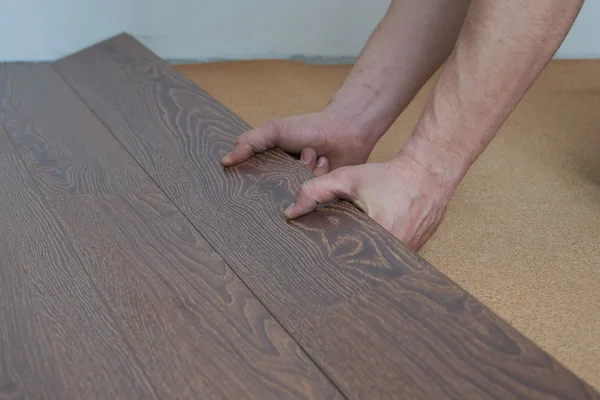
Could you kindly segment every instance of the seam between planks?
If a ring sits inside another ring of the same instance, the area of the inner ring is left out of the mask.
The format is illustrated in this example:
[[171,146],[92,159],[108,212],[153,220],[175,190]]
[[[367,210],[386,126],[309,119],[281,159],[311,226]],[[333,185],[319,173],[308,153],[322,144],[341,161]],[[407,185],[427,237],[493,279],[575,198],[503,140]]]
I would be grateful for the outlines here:
[[[102,294],[94,280],[91,277],[87,268],[82,268],[83,271],[90,284],[98,296],[106,310],[110,318],[115,325],[133,360],[139,368],[150,387],[155,398],[159,398],[154,384],[147,373],[145,367],[141,362],[134,351],[132,346],[124,333],[121,325],[116,318],[111,308]],[[73,250],[75,256],[81,267],[84,265],[82,260],[79,249],[71,240],[68,233],[62,223],[57,217],[53,208],[48,204],[46,195],[41,190],[28,167],[22,158],[18,151],[16,155],[31,180],[50,216],[55,222],[65,237],[66,241]],[[16,148],[11,136],[7,135],[12,145]],[[1,120],[0,121],[0,126],[4,126]],[[63,79],[61,74],[61,79]]]
[[[257,300],[273,319],[296,344],[316,367],[328,380],[343,398],[349,400],[349,395],[342,388],[324,369],[288,329],[272,312],[263,301],[229,263],[224,255],[219,252],[179,207],[171,197],[166,193],[162,187],[112,131],[104,121],[80,94],[65,78],[52,62],[51,67],[57,72],[61,79],[91,111],[111,135],[135,162],[147,175],[161,191],[161,192],[178,211],[190,225],[209,245],[219,256],[227,266]],[[131,352],[131,346],[127,340],[126,342]],[[56,219],[53,209],[51,211],[54,219]],[[77,252],[78,260],[80,254]],[[94,284],[95,291],[98,290]],[[105,299],[101,296],[103,303]],[[85,195],[89,197],[95,195]],[[46,201],[44,196],[44,202]],[[136,362],[138,361],[136,356]]]
[[[152,163],[148,164],[146,163],[145,154],[144,152],[138,153],[136,141],[134,140],[132,145],[130,144],[128,136],[121,131],[121,124],[127,124],[129,117],[127,113],[122,114],[119,114],[120,120],[113,121],[110,117],[103,117],[106,122],[106,125],[112,126],[112,130],[108,129],[114,135],[122,139],[122,144],[127,142],[129,149],[134,154],[138,154],[136,161],[140,161],[144,165],[152,172],[155,179],[163,183],[162,185],[165,189],[169,189],[169,194],[178,201],[175,205],[178,210],[186,209],[185,213],[182,212],[183,217],[187,219],[191,222],[191,220],[196,221],[192,225],[198,232],[202,238],[203,237],[202,232],[203,232],[214,240],[214,246],[218,246],[220,250],[227,254],[229,256],[224,257],[216,251],[216,253],[224,260],[230,259],[234,264],[230,264],[226,261],[226,265],[235,265],[237,270],[238,266],[241,274],[249,280],[247,281],[252,283],[252,287],[260,293],[263,297],[271,306],[277,315],[281,315],[281,319],[289,325],[291,330],[296,333],[297,336],[300,341],[304,342],[302,332],[297,332],[295,328],[298,321],[303,319],[301,318],[289,318],[286,310],[291,309],[284,303],[284,308],[278,308],[277,302],[273,303],[270,300],[272,297],[268,291],[264,291],[269,289],[269,284],[262,285],[256,280],[252,270],[248,271],[240,262],[233,253],[230,252],[227,242],[222,243],[220,238],[213,233],[212,229],[208,229],[203,224],[202,218],[198,219],[197,216],[206,216],[204,212],[196,208],[204,202],[213,200],[209,197],[202,196],[193,198],[194,202],[190,205],[186,202],[187,198],[179,193],[176,189],[171,187],[169,180],[164,180],[161,171],[154,170],[154,166]],[[403,252],[400,262],[408,262],[408,267],[411,267],[408,273],[414,272],[417,273],[422,272],[427,273],[431,273],[435,272],[432,277],[436,279],[443,279],[441,280],[452,284],[453,289],[460,289],[463,293],[461,294],[467,294],[477,302],[481,306],[487,307],[477,299],[458,285],[430,264],[414,253],[409,251],[403,251]],[[86,74],[84,72],[84,77],[79,76],[79,83],[77,79],[73,80],[67,68],[62,77],[73,85],[71,86],[79,89],[82,97],[89,99],[89,104],[93,105],[99,100],[103,100],[98,104],[97,115],[104,115],[104,104],[110,104],[117,100],[115,98],[115,94],[109,91],[106,93],[99,95],[99,99],[94,95],[88,92],[88,88],[85,83],[91,84],[92,76],[85,77]],[[164,64],[161,59],[155,56],[150,56],[146,61],[158,68],[157,73],[159,75],[152,75],[152,77],[162,78],[162,73],[164,73],[175,81],[180,81],[180,79],[185,86],[191,86],[186,89],[194,89],[193,91],[199,88],[195,83],[191,83],[183,76]],[[239,122],[240,118],[238,117],[216,100],[213,98],[208,98],[211,103],[215,102],[217,107],[222,107],[224,108],[217,110],[222,112],[221,118],[222,116],[226,119],[220,122],[225,122],[229,125],[234,125],[231,127],[237,131],[241,129],[245,130],[248,125],[244,123],[239,125],[235,122]],[[117,97],[121,95],[127,96],[140,94],[147,86],[152,84],[153,80],[151,78],[150,83],[144,83],[143,78],[140,82],[134,81],[131,87],[129,85],[127,73],[125,77],[119,77],[118,79],[122,80],[121,84],[126,85],[130,88],[123,91],[123,90],[117,94]],[[164,156],[171,157],[174,155],[182,155],[179,153],[183,151],[184,160],[188,155],[186,146],[182,149],[175,148],[173,153],[173,149],[169,147],[170,152],[160,153]],[[116,58],[112,56],[109,57],[111,62],[118,62],[122,61],[129,66],[132,61],[126,58],[125,56],[125,60],[118,60],[119,55],[126,55],[129,50],[123,48],[124,53],[122,54],[117,50]],[[296,175],[294,179],[301,178],[306,178],[309,174],[303,169],[304,173],[300,173],[300,170],[286,170],[290,176]],[[261,268],[260,265],[264,265],[269,263],[270,258],[261,258],[265,253],[258,253],[258,259],[264,261],[258,264],[254,263],[254,268]],[[376,286],[366,290],[367,292],[359,291],[358,295],[368,295],[369,291],[375,291],[381,287],[381,281],[376,279]],[[348,297],[344,297],[341,302],[335,299],[329,305],[337,303],[337,306],[341,306],[344,301],[354,298],[356,293],[351,292]],[[290,156],[287,156],[281,151],[274,152],[275,157],[270,157],[271,161],[279,159],[281,162],[284,155],[288,161]],[[343,204],[335,208],[344,211],[355,211],[355,209],[347,204]],[[182,134],[185,136],[183,140],[187,140],[186,137],[190,134],[189,130],[181,130],[182,128],[178,127],[174,133]],[[164,128],[159,128],[154,134],[162,135],[165,129],[169,130],[170,125],[167,121]],[[502,320],[498,315],[492,312],[492,317],[491,321],[487,321],[485,317],[482,322],[494,322],[494,320]],[[185,184],[187,180],[178,181],[177,175],[167,174],[167,178],[175,178],[177,183]],[[153,106],[152,102],[156,100],[151,97],[146,99],[148,106]],[[142,118],[148,118],[152,119],[154,117],[149,113],[142,113]],[[75,70],[80,73],[85,71],[85,68],[90,68],[90,65],[84,66],[82,70],[81,67]],[[342,375],[343,373],[343,368],[349,367],[349,365],[338,364],[338,368],[342,368]],[[356,221],[360,224],[367,222],[367,219],[361,219]],[[313,350],[313,352],[318,359],[319,356],[319,350]],[[62,69],[60,62],[55,64],[56,69]],[[323,363],[329,371],[329,364],[326,359]],[[332,335],[335,343],[337,334],[333,331]],[[111,79],[111,75],[109,74],[105,76],[104,80]],[[442,300],[445,298],[449,300],[453,299],[442,294]],[[307,348],[313,348],[312,343],[308,342]],[[156,151],[157,147],[151,147],[151,152]],[[349,389],[349,397],[355,394]],[[297,296],[302,296],[302,290],[295,295]],[[157,93],[151,90],[150,97]],[[243,237],[237,235],[238,240],[243,240]],[[470,313],[470,317],[477,317],[477,315]],[[99,82],[95,82],[101,84],[96,89],[100,88],[102,84],[102,80]],[[188,172],[198,172],[195,168]],[[313,313],[304,313],[305,315],[312,316]],[[135,125],[139,128],[146,127],[142,124],[141,126]],[[343,384],[344,380],[342,377],[339,382]],[[227,211],[227,207],[220,209],[223,211]],[[346,373],[344,376],[352,377],[353,376]],[[144,55],[139,55],[143,59],[147,58]],[[143,136],[136,138],[143,141]],[[323,313],[317,312],[313,314],[321,315]],[[309,300],[306,304],[310,304],[313,300]],[[420,266],[418,265],[411,265],[412,263],[421,264]],[[129,129],[135,130],[135,127],[129,127]],[[201,161],[203,159],[198,157],[197,161]],[[134,78],[138,77],[138,74],[134,74]],[[209,225],[215,227],[219,227],[219,225]],[[449,310],[450,314],[454,314],[452,310]],[[521,338],[528,339],[521,334]],[[356,360],[356,358],[352,356],[351,360]],[[336,373],[335,367],[332,374]],[[133,52],[142,51],[137,49]],[[82,82],[84,86],[79,86]],[[264,173],[264,169],[259,171]],[[438,340],[437,336],[433,339]],[[378,364],[376,363],[371,366],[375,366]],[[367,379],[366,384],[370,383]],[[91,98],[87,96],[91,94]],[[182,208],[179,209],[178,204]],[[258,297],[254,297],[259,301]],[[283,311],[283,315],[279,313]],[[539,347],[535,351],[540,350]],[[134,62],[138,59],[134,59],[133,62]],[[202,184],[205,181],[201,180]],[[234,274],[237,271],[233,270]],[[403,273],[399,276],[405,275]],[[390,245],[391,242],[386,244]],[[136,54],[132,55],[136,57]],[[75,67],[72,64],[71,67]],[[205,92],[200,89],[201,92]],[[212,97],[209,94],[208,97]],[[275,265],[278,265],[277,261]],[[244,283],[243,279],[241,283]],[[377,334],[377,331],[373,332]],[[417,331],[417,337],[419,334]],[[333,379],[329,379],[333,382]],[[133,109],[135,112],[136,108]],[[247,286],[248,289],[251,289]],[[75,64],[77,64],[74,60]],[[160,83],[162,83],[161,79]]]
[[[477,303],[488,311],[490,310],[481,302],[450,279],[444,274],[436,268],[432,266],[416,254],[414,254],[411,252],[405,252],[404,256],[423,267],[427,267],[421,271],[423,272],[435,272],[434,276],[435,275],[440,275],[436,278],[441,278],[449,283],[457,289],[468,295]],[[207,240],[209,244],[213,247],[218,255],[225,261],[228,266],[235,264],[236,268],[240,266],[240,270],[244,276],[248,277],[249,281],[253,281],[253,287],[257,289],[260,293],[263,293],[265,299],[269,298],[268,294],[262,291],[260,286],[256,286],[253,280],[251,275],[246,275],[246,273],[242,266],[236,261],[235,263],[231,264],[227,261],[228,259],[235,260],[235,257],[229,253],[227,247],[223,247],[221,243],[220,245],[218,238],[213,241],[218,245],[221,250],[230,256],[225,257],[217,251],[210,241]],[[175,190],[175,192],[169,191],[177,201],[177,203],[171,199],[168,195],[165,194],[169,199],[182,214],[185,219],[191,223],[190,217],[195,220],[194,214],[196,216],[194,207],[190,208],[186,208],[185,200],[183,202]],[[171,70],[167,71],[159,67],[163,64],[156,62],[155,66],[164,70],[158,72],[163,72],[175,75],[172,77],[176,80],[182,79],[185,85],[193,86],[195,88],[199,87],[195,84],[191,83],[175,71]],[[223,105],[213,98],[212,100],[219,106],[225,109],[221,111],[226,111],[224,117],[233,120],[228,122],[235,122],[239,120],[239,117],[236,117],[232,112],[227,110]],[[213,237],[210,229],[205,229],[201,224],[192,223],[192,225],[197,232],[202,236],[200,237],[206,237],[201,233],[204,232],[209,236]],[[378,281],[376,285],[371,287],[365,291],[361,291],[358,295],[360,296],[365,295],[372,291],[375,291],[382,286],[381,284],[385,282]],[[118,138],[121,137],[119,129],[119,124],[113,125],[112,126],[109,118],[107,124],[110,125],[114,128],[108,130]],[[143,90],[146,87],[136,88],[134,87],[124,93],[125,95],[136,94]],[[284,315],[282,318],[290,326],[292,331],[295,331],[294,327],[296,324],[296,320],[291,320]],[[169,181],[163,181],[160,173],[153,172],[155,178],[160,181],[164,183],[164,188],[169,188]],[[110,104],[115,98],[110,94],[104,96],[104,103],[108,102]],[[346,301],[356,297],[352,294],[348,298],[342,299],[342,302],[336,300],[337,306],[341,306],[345,300]],[[66,73],[63,76],[64,79],[72,82],[73,87],[78,87],[76,82],[68,80],[70,74]],[[300,345],[301,348],[308,354],[310,359],[319,367],[319,363],[312,358],[309,353],[304,347]],[[503,320],[496,314],[491,311],[492,317],[492,323],[494,319]],[[277,150],[276,154],[277,158],[282,157],[286,154]],[[122,117],[121,123],[127,122],[127,116],[125,113]],[[325,374],[331,382],[335,384],[335,379],[327,374]],[[136,146],[134,145],[128,147],[134,153],[136,153]],[[134,156],[135,161],[142,160],[139,162],[144,162],[144,158],[141,154],[137,160]],[[240,278],[242,283],[249,289],[251,293],[254,293],[250,287]],[[82,97],[85,97],[86,88],[82,87],[81,89]],[[300,341],[302,341],[302,337],[301,332],[296,332]],[[100,107],[97,115],[102,115],[103,109],[104,108]],[[96,104],[91,96],[90,101],[91,104]],[[125,137],[121,143],[125,147],[122,143],[128,143]],[[344,204],[343,208],[354,208]],[[262,304],[259,297],[255,295],[255,298]],[[243,123],[241,127],[243,128],[247,127],[247,124]],[[232,268],[234,274],[239,277],[234,268]],[[528,339],[519,332],[518,332],[523,339]],[[180,205],[182,209],[186,209],[185,213],[177,206]],[[324,362],[325,367],[323,368],[328,368],[328,363]],[[60,65],[55,64],[57,69],[60,69]],[[152,171],[152,165],[147,167]],[[306,173],[302,174],[302,177],[306,176]],[[311,348],[311,346],[307,344],[307,348]],[[417,268],[416,271],[420,270],[423,268]],[[323,313],[316,313],[317,315],[321,315]],[[292,335],[290,336],[294,339],[297,339]],[[347,395],[352,396],[353,392]],[[318,354],[318,351],[315,351],[315,354]],[[279,322],[275,317],[274,320]],[[207,200],[202,198],[199,200]],[[195,222],[201,222],[201,220],[199,220]],[[283,325],[281,326],[287,331]],[[187,213],[189,214],[190,218],[186,214]],[[358,221],[363,223],[364,221]],[[343,378],[342,380],[339,382],[343,382]],[[159,131],[158,133],[163,133]],[[339,386],[335,385],[337,386],[339,390]],[[85,82],[85,78],[83,81]]]

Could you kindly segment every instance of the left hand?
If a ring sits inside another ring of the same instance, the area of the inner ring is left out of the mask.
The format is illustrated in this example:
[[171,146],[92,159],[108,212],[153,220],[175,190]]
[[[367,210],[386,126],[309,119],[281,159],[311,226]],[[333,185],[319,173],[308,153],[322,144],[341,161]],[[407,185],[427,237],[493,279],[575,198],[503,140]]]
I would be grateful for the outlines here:
[[383,163],[375,163],[343,167],[305,182],[300,189],[295,201],[285,212],[286,218],[292,219],[313,211],[319,203],[323,203],[338,199],[347,199],[416,252],[432,236],[441,221],[454,188],[437,175],[406,155],[399,155],[396,159]]

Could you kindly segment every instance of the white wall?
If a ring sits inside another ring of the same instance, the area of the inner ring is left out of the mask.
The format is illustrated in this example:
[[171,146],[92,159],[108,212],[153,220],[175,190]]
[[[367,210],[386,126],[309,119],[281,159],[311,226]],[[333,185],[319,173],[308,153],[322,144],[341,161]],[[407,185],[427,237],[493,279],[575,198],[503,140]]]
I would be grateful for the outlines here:
[[600,0],[586,0],[582,9],[572,29],[556,54],[556,58],[600,58]]
[[[296,55],[335,57],[357,55],[371,31],[385,11],[390,0],[0,0],[0,60],[9,61],[52,60],[70,53],[113,35],[125,31],[132,34],[164,58],[194,60],[260,58],[286,58]],[[570,58],[600,57],[600,0],[587,0],[575,26],[557,55]]]

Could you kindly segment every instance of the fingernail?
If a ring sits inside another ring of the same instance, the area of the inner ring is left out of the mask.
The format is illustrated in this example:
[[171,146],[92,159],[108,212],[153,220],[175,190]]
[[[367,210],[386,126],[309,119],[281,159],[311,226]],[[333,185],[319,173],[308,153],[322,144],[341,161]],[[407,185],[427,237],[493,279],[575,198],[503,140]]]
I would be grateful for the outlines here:
[[225,164],[230,162],[231,153],[226,154],[224,157],[223,157],[221,161]]
[[294,201],[285,211],[284,214],[287,217],[289,217],[291,211],[295,205]]
[[302,163],[307,164],[308,164],[309,160],[309,158],[307,152],[303,151],[301,153],[301,159]]
[[325,163],[325,159],[324,157],[320,157],[317,162],[316,166],[318,167],[322,167]]

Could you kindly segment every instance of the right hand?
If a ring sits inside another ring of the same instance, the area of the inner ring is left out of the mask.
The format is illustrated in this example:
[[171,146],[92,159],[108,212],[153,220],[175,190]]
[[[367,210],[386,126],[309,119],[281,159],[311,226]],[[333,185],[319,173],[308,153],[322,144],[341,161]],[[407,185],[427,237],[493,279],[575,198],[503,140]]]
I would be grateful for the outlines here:
[[253,155],[274,148],[279,148],[288,153],[295,154],[300,154],[300,162],[317,177],[341,167],[366,163],[369,155],[374,146],[368,138],[352,132],[348,125],[334,115],[325,111],[273,120],[260,127],[244,133],[237,139],[231,152],[222,159],[222,165],[229,166],[245,161]]

